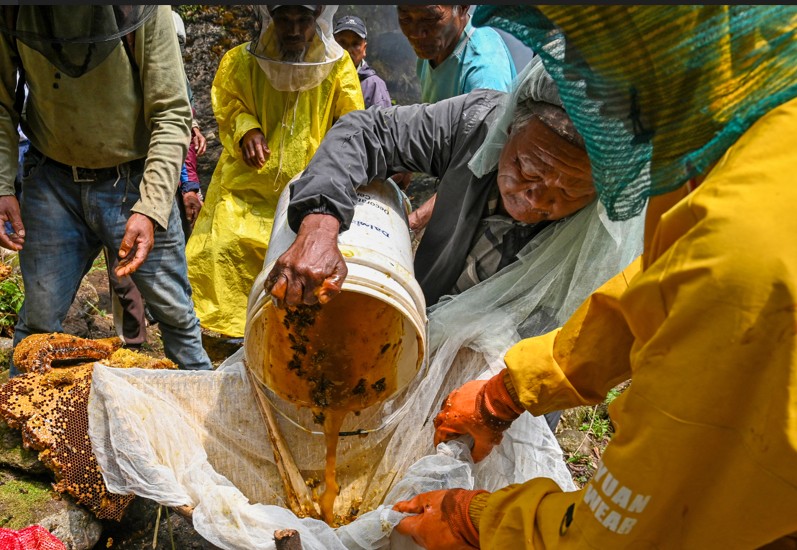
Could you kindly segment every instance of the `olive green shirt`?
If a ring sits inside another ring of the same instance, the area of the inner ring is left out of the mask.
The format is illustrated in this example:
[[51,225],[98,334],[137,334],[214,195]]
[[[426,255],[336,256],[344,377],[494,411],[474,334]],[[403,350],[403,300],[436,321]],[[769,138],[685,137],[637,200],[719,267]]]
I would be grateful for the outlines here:
[[18,58],[7,35],[0,33],[0,165],[0,196],[14,194],[14,177],[17,171],[18,147],[17,123],[22,115],[14,111],[13,103],[18,61],[24,68],[29,91],[21,126],[35,148],[48,157],[65,164],[88,168],[104,168],[146,157],[145,171],[140,189],[141,198],[131,210],[146,215],[163,228],[167,226],[190,136],[191,115],[181,54],[169,6],[161,5],[152,17],[136,30],[134,59],[138,68],[134,68],[120,39],[118,47],[98,66],[78,78],[72,78],[62,73],[38,52],[17,40]]

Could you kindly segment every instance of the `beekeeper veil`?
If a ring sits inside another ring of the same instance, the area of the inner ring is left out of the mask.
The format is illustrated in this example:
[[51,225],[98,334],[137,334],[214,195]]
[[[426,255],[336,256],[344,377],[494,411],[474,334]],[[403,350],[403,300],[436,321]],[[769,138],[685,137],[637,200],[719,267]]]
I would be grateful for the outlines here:
[[[503,148],[509,140],[509,132],[518,112],[518,106],[527,101],[546,103],[564,108],[555,82],[545,69],[540,56],[535,56],[515,79],[511,92],[504,97],[500,115],[492,126],[482,145],[476,152],[468,164],[469,169],[478,177],[483,177],[488,173],[496,170]],[[546,111],[542,110],[538,114],[545,124],[571,142],[578,141],[577,136],[569,135],[551,121],[546,119]]]
[[[327,78],[333,66],[343,55],[343,48],[338,45],[332,33],[332,19],[338,5],[259,5],[253,7],[260,18],[261,28],[259,38],[249,44],[248,51],[255,56],[261,68],[267,76],[272,86],[279,91],[302,91],[314,88]],[[302,33],[301,28],[315,30],[310,40]]]
[[[436,362],[450,366],[462,346],[484,353],[499,368],[506,350],[521,339],[543,334],[562,325],[576,309],[595,289],[623,269],[642,252],[644,216],[638,215],[619,222],[611,222],[602,203],[596,200],[577,212],[546,227],[517,254],[518,259],[487,279],[455,296],[446,296],[428,309],[430,354],[433,368]],[[517,77],[510,92],[504,96],[500,112],[481,146],[467,166],[479,178],[496,171],[501,153],[508,140],[512,125],[521,121],[530,111],[563,138],[584,148],[583,140],[572,125],[561,125],[561,119],[547,118],[545,104],[562,107],[563,103],[556,83],[546,70],[540,57],[534,57]]]
[[0,16],[0,31],[5,32],[44,56],[63,73],[73,78],[80,77],[102,63],[113,50],[120,45],[120,38],[138,28],[155,13],[157,5],[20,5],[15,21],[8,20],[4,14]]

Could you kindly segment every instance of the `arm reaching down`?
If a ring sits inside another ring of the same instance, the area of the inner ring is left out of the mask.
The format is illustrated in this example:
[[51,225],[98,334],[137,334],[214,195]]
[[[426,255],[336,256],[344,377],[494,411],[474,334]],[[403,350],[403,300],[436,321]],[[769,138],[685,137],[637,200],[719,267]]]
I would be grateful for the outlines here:
[[297,237],[285,253],[280,256],[265,281],[265,291],[271,294],[277,306],[281,307],[305,304],[326,303],[340,291],[347,272],[346,264],[337,246],[337,238],[340,223],[334,216],[323,214],[310,214],[304,218]]

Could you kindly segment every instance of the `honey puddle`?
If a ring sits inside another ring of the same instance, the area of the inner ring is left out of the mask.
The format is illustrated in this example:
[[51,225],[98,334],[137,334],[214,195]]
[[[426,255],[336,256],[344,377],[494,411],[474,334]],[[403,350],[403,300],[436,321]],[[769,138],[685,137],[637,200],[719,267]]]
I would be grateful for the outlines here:
[[318,501],[324,521],[334,527],[344,520],[332,512],[339,489],[336,472],[337,449],[341,427],[348,413],[355,413],[380,402],[395,392],[397,381],[397,365],[404,329],[404,320],[399,311],[381,301],[366,295],[352,292],[343,292],[325,306],[302,306],[284,309],[268,307],[266,311],[265,335],[267,339],[260,373],[256,373],[262,382],[283,399],[300,407],[311,408],[315,424],[323,426],[326,448],[324,489]]

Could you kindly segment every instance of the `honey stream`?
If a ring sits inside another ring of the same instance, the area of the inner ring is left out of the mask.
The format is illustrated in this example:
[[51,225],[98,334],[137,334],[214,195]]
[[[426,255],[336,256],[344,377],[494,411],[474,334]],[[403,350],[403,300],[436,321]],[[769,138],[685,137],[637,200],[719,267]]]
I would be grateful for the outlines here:
[[[325,458],[324,489],[318,501],[324,521],[333,526],[338,525],[333,509],[340,490],[336,474],[339,434],[347,413],[361,411],[393,394],[397,385],[397,363],[404,333],[404,321],[400,312],[391,306],[367,295],[350,292],[343,292],[324,306],[304,306],[282,309],[269,306],[266,310],[261,368],[255,375],[284,400],[297,406],[311,409],[315,423],[323,426],[325,443]],[[261,334],[259,330],[250,335],[256,337]]]
[[324,489],[318,501],[320,507],[322,519],[329,525],[334,526],[336,522],[334,516],[334,506],[335,500],[340,490],[336,477],[337,448],[339,440],[339,434],[344,418],[347,412],[337,412],[328,414],[324,423],[325,443],[326,447],[325,466],[325,473],[324,477],[325,485]]

